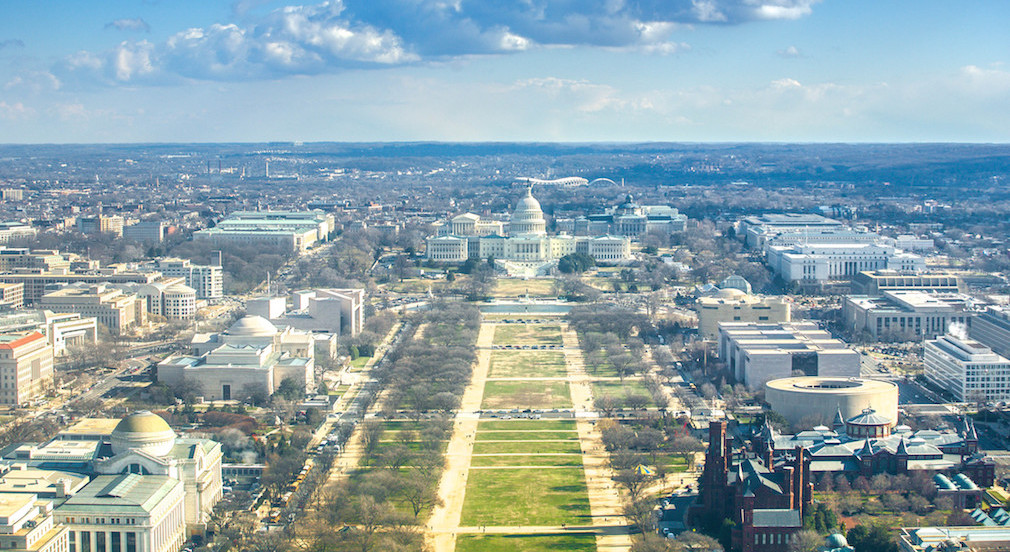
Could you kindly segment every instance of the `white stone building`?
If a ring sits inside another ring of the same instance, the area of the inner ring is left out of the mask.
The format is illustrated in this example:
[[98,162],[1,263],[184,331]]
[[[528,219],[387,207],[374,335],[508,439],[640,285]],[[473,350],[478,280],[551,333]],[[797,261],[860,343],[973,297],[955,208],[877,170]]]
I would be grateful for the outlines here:
[[0,334],[0,404],[20,406],[44,395],[46,391],[53,387],[53,347],[42,333],[34,331]]
[[847,331],[857,334],[865,332],[873,341],[884,340],[899,341],[933,339],[946,333],[951,324],[967,325],[976,313],[975,299],[963,294],[938,294],[919,291],[884,291],[881,296],[848,295],[843,300],[842,319]]
[[765,247],[766,261],[771,270],[787,282],[823,282],[831,280],[849,279],[864,271],[889,269],[904,273],[913,273],[925,270],[925,260],[920,256],[904,252],[892,246],[872,243],[823,243],[821,244],[771,245]]
[[41,500],[34,494],[0,492],[0,551],[23,552],[67,552],[69,548],[69,532],[67,528],[55,522],[53,514],[54,503],[49,500]]
[[698,316],[698,331],[700,336],[709,341],[718,338],[719,323],[727,322],[779,323],[791,321],[791,303],[782,297],[765,297],[749,294],[735,288],[726,288],[719,291],[715,296],[699,297],[695,303]]
[[829,332],[820,329],[815,323],[803,321],[777,324],[726,322],[719,324],[718,352],[720,358],[734,375],[735,379],[753,389],[760,388],[768,381],[792,376],[794,372],[809,376],[832,377],[858,377],[860,373],[860,355],[847,347],[842,341],[832,338]]
[[[482,221],[479,216],[467,213],[455,217],[441,227],[436,234],[427,239],[427,259],[449,263],[462,263],[471,258],[480,259],[494,258],[499,267],[514,275],[531,276],[548,274],[562,256],[581,252],[603,262],[620,262],[631,258],[630,238],[623,236],[600,236],[594,237],[563,235],[547,236],[546,221],[539,202],[532,196],[531,190],[527,189],[525,196],[519,201],[507,223],[496,221]],[[499,230],[506,235],[498,235]]]
[[198,299],[218,299],[223,297],[223,267],[215,265],[196,265],[187,259],[167,258],[154,261],[146,264],[144,268],[160,272],[165,277],[182,277],[186,286],[193,288]]
[[280,330],[263,317],[250,315],[242,318],[221,334],[197,334],[193,341],[194,355],[172,355],[158,364],[158,380],[172,386],[187,381],[200,382],[204,397],[209,400],[240,400],[259,390],[271,395],[285,378],[292,378],[305,390],[311,389],[314,384],[314,363],[315,339],[311,333],[288,327]]
[[1010,398],[1010,360],[996,353],[985,345],[963,335],[956,336],[949,334],[925,343],[923,354],[924,374],[928,381],[952,395],[958,401],[972,402],[977,401],[1004,401]]

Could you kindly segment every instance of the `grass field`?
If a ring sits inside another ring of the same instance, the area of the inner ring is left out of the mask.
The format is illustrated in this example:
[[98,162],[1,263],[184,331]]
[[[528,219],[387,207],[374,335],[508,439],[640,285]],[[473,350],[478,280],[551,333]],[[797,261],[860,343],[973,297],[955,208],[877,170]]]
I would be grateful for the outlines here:
[[563,345],[560,327],[552,324],[504,324],[496,326],[493,339],[494,343],[500,345]]
[[465,526],[491,525],[496,526],[581,524],[591,522],[589,504],[583,470],[579,468],[540,469],[502,469],[472,470],[468,477],[461,524]]
[[527,466],[563,466],[582,467],[581,454],[539,455],[516,455],[472,456],[471,467],[504,467]]
[[552,297],[556,296],[554,289],[555,280],[551,278],[530,279],[526,280],[501,278],[497,280],[495,288],[491,294],[495,297],[516,297],[528,295],[531,297]]
[[563,377],[567,374],[563,352],[558,351],[501,350],[496,350],[491,352],[489,378],[516,377]]
[[478,427],[478,431],[495,430],[507,430],[511,431],[522,430],[576,430],[576,424],[574,420],[538,420],[540,421],[515,419],[516,420],[481,420]]
[[593,396],[597,398],[604,395],[609,395],[615,399],[618,407],[627,407],[626,400],[629,395],[638,395],[646,398],[646,406],[651,407],[656,406],[649,391],[640,380],[631,380],[627,379],[623,382],[617,381],[592,381],[591,383]]
[[511,535],[465,534],[457,538],[455,550],[459,552],[596,552],[596,540],[593,534],[573,534]]
[[544,409],[567,408],[572,406],[570,395],[567,382],[562,381],[488,381],[485,386],[482,409]]
[[552,453],[582,453],[579,441],[537,441],[527,442],[521,441],[495,442],[479,441],[474,443],[473,454],[529,454]]
[[579,438],[577,431],[522,431],[518,431],[498,430],[500,431],[479,431],[476,436],[476,441],[493,441],[516,440],[578,440]]
[[372,357],[366,357],[362,356],[357,358],[350,361],[351,367],[357,370],[363,369],[364,367],[371,358]]

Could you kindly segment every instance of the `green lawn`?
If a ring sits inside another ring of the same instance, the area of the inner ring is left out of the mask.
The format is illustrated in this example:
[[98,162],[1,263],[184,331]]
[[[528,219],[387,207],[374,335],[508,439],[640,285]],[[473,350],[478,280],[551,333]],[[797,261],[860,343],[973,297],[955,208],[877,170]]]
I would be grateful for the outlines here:
[[503,535],[474,534],[464,534],[457,538],[455,551],[460,552],[596,552],[596,540],[594,535],[588,534]]
[[576,424],[574,420],[532,420],[515,419],[511,420],[481,420],[478,427],[478,431],[497,430],[530,430],[534,429],[541,430],[576,430]]
[[506,455],[484,456],[472,456],[471,467],[504,467],[527,466],[567,466],[578,467],[582,466],[582,461],[581,454],[570,454],[566,455]]
[[597,398],[604,395],[609,395],[615,399],[619,408],[625,408],[629,406],[627,399],[629,395],[636,396],[643,396],[646,400],[645,404],[648,408],[656,406],[649,391],[640,380],[633,380],[627,379],[622,382],[613,380],[591,382],[593,397]]
[[552,297],[556,296],[554,289],[555,280],[551,278],[529,279],[525,280],[519,279],[515,279],[499,278],[492,293],[493,297],[515,297],[527,295],[531,297]]
[[476,436],[477,441],[525,440],[578,440],[579,436],[577,431],[541,431],[537,430],[533,431],[507,431],[500,430],[496,431],[479,431]]
[[563,381],[488,381],[485,385],[482,409],[545,409],[570,408],[572,404],[567,383]]
[[579,468],[566,468],[538,470],[534,469],[502,469],[471,471],[468,478],[461,523],[465,526],[491,525],[496,526],[582,524],[591,522],[589,503],[583,470]]
[[496,350],[491,353],[488,378],[517,377],[564,377],[567,372],[563,353],[558,351],[509,350]]
[[580,441],[542,441],[524,442],[520,441],[496,442],[479,441],[474,443],[473,454],[502,454],[519,453],[528,454],[551,453],[581,453]]
[[563,343],[560,326],[549,324],[506,324],[496,326],[493,339],[494,344],[499,345],[562,345]]
[[372,357],[368,357],[361,356],[357,358],[350,361],[351,367],[357,370],[363,369],[364,367],[371,358]]

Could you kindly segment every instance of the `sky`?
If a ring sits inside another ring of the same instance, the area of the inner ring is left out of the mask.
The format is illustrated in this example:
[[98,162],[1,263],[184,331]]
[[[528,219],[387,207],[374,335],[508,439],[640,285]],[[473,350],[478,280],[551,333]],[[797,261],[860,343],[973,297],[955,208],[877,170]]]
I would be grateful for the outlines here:
[[303,4],[265,0],[0,0],[0,143],[348,141],[777,142],[1007,142],[1010,138],[1010,2],[998,0],[896,2],[869,0],[339,0]]

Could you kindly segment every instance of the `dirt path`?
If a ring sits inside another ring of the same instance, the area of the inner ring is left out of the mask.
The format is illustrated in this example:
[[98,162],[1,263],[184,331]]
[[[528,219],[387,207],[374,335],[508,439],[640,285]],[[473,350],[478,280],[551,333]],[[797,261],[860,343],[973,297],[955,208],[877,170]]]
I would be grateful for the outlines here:
[[576,423],[582,445],[585,476],[594,528],[599,529],[596,539],[598,552],[629,551],[632,543],[628,526],[622,514],[622,497],[612,478],[613,474],[608,464],[608,455],[602,443],[602,437],[595,423],[597,414],[593,411],[591,386],[576,333],[566,325],[562,330],[566,363],[568,370],[571,396],[576,412]]
[[461,518],[467,478],[469,471],[474,439],[477,429],[482,398],[490,364],[491,346],[496,324],[484,322],[480,328],[477,339],[477,363],[468,386],[464,391],[446,454],[446,466],[439,484],[438,493],[443,505],[433,509],[428,526],[428,543],[435,552],[453,552],[455,548],[455,534],[458,530]]

